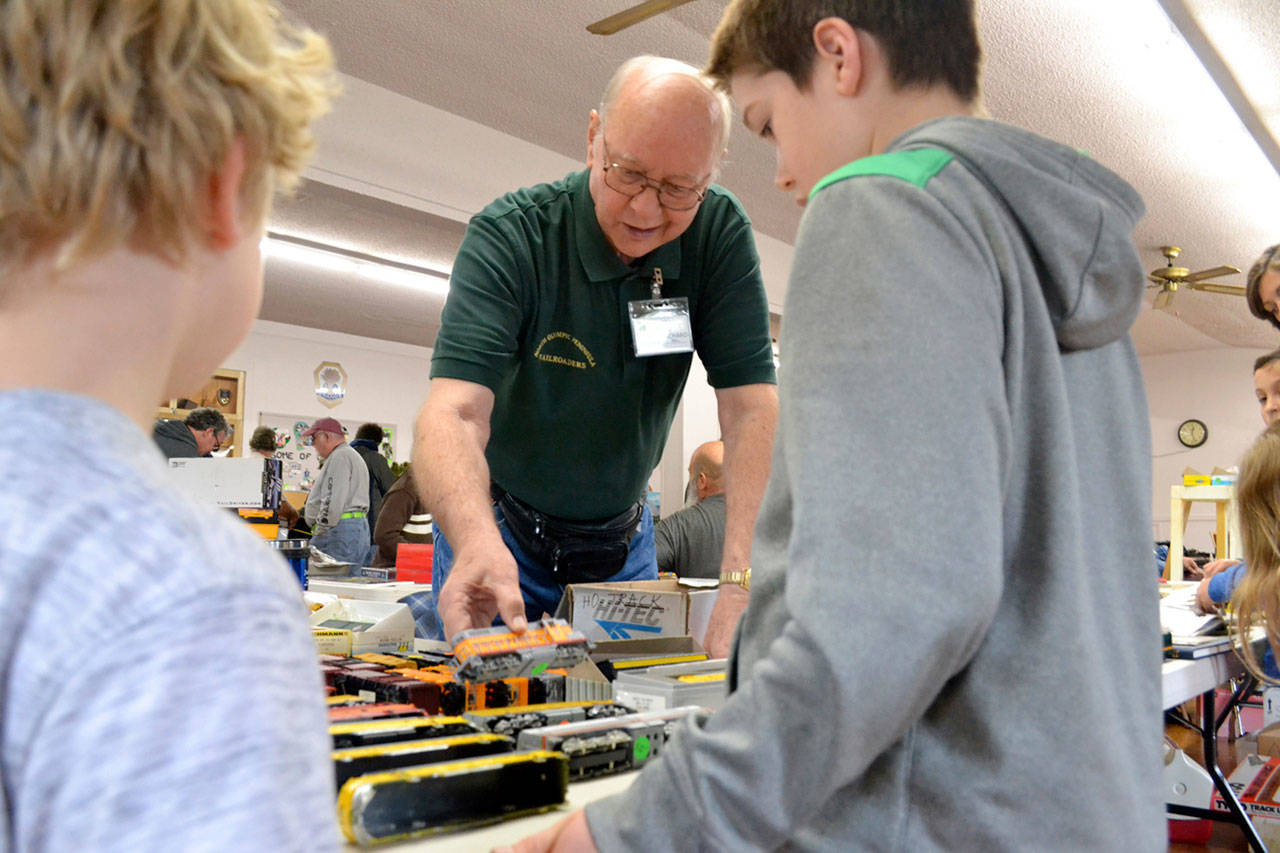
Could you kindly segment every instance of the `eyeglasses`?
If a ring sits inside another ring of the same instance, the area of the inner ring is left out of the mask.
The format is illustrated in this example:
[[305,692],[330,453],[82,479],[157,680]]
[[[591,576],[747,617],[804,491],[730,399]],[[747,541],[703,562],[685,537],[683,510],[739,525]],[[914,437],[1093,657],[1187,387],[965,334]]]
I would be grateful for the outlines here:
[[602,169],[605,184],[615,191],[630,197],[635,197],[652,187],[656,192],[658,201],[661,206],[670,210],[683,211],[696,207],[705,197],[705,190],[651,179],[641,172],[626,167],[611,160],[602,135],[602,146],[604,150],[605,158]]

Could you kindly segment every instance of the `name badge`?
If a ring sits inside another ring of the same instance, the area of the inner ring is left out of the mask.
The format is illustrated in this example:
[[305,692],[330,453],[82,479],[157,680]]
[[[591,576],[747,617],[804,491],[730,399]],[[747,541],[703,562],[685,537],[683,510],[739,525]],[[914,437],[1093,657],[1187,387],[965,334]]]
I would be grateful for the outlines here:
[[690,315],[689,300],[684,297],[632,301],[628,303],[635,354],[640,357],[689,352],[694,352]]

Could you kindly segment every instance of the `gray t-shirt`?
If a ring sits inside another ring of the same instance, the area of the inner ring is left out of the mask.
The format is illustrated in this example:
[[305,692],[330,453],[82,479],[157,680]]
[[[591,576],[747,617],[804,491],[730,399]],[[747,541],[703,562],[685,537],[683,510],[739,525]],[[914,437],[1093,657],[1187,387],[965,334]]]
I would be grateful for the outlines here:
[[337,526],[345,513],[356,512],[367,513],[369,506],[369,469],[358,453],[349,444],[339,444],[324,461],[319,479],[309,494],[304,509],[304,517],[317,534]]
[[726,506],[724,493],[712,495],[661,520],[655,527],[655,540],[659,570],[673,572],[681,577],[718,578],[723,554]]
[[283,562],[227,513],[189,502],[167,486],[161,453],[139,428],[102,402],[65,394],[26,390],[0,393],[0,689],[0,851],[337,850],[332,774],[321,678],[296,580]]

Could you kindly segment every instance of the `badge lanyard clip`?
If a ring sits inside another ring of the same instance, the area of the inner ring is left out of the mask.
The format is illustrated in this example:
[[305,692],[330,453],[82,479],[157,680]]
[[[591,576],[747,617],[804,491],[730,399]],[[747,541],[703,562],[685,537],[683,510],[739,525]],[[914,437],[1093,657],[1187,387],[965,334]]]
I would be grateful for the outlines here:
[[666,298],[662,297],[663,274],[660,268],[654,267],[650,287],[651,299],[628,302],[628,308],[632,329],[634,352],[639,357],[643,357],[690,352],[694,352],[689,301],[688,297]]

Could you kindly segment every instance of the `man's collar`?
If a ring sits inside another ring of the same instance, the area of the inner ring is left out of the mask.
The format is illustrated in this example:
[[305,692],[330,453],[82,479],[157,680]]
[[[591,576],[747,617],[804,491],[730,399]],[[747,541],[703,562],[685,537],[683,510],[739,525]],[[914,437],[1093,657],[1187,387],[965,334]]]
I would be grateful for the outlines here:
[[572,198],[575,234],[578,253],[588,278],[592,283],[620,279],[637,272],[646,277],[656,268],[662,268],[664,278],[676,279],[680,276],[681,258],[680,237],[668,242],[645,256],[634,267],[623,262],[609,243],[599,225],[589,187],[589,169],[569,176],[568,183]]

